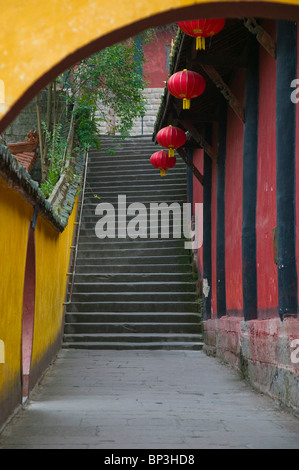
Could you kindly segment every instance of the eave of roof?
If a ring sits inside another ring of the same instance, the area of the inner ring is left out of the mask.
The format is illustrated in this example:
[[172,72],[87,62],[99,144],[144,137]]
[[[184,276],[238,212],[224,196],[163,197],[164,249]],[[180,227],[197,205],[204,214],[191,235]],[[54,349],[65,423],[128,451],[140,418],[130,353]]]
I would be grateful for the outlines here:
[[175,125],[184,129],[182,122],[187,119],[197,130],[201,130],[209,123],[217,120],[219,104],[222,96],[220,88],[216,86],[216,80],[212,80],[209,73],[212,69],[222,79],[225,84],[229,85],[237,70],[246,67],[248,56],[248,39],[251,35],[245,26],[243,19],[232,19],[226,20],[226,24],[222,31],[206,42],[206,51],[195,51],[195,39],[186,35],[179,30],[174,45],[170,65],[168,78],[176,72],[185,68],[199,73],[206,79],[206,88],[204,93],[200,97],[196,98],[191,101],[191,109],[187,111],[182,111],[182,101],[172,96],[168,91],[166,82],[164,93],[161,98],[161,102],[154,127],[153,140],[156,141],[156,136],[160,129],[170,124]]

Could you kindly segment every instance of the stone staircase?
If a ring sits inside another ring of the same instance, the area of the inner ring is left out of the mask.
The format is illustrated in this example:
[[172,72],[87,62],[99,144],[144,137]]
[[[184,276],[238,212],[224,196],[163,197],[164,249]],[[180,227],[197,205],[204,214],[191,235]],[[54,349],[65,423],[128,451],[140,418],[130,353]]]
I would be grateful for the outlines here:
[[[201,324],[195,274],[193,270],[191,254],[184,246],[185,239],[176,239],[172,237],[172,227],[168,239],[160,238],[163,222],[158,224],[159,238],[155,239],[149,237],[149,216],[147,220],[147,238],[117,238],[117,224],[116,226],[116,238],[99,239],[95,233],[96,222],[102,217],[94,213],[98,203],[109,203],[113,205],[117,223],[118,211],[118,195],[126,196],[127,208],[131,203],[142,202],[148,209],[151,202],[181,203],[186,202],[186,182],[185,165],[178,157],[176,166],[168,172],[167,177],[161,178],[159,172],[151,166],[149,159],[153,152],[161,149],[152,143],[149,137],[121,140],[104,138],[101,151],[90,151],[78,250],[72,302],[66,309],[63,348],[106,349],[202,349]],[[127,227],[130,220],[139,213],[127,216]]]

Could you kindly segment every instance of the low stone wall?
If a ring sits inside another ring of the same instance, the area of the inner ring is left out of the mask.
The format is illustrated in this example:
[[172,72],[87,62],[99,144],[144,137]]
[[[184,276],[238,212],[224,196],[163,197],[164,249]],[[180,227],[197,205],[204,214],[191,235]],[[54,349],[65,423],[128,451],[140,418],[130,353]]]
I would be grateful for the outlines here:
[[253,387],[279,401],[281,405],[287,408],[299,417],[299,345],[294,340],[299,339],[299,318],[285,318],[283,322],[278,318],[262,320],[253,320],[245,322],[242,318],[225,316],[219,319],[205,320],[204,326],[205,353],[214,356],[238,369],[242,375]]
[[[9,143],[24,142],[27,135],[30,130],[34,131],[34,130],[38,131],[38,124],[35,98],[28,105],[24,107],[14,120],[6,129],[4,133],[0,135],[0,143],[6,145]],[[47,89],[40,91],[39,96],[40,116],[42,121],[47,122]],[[32,179],[39,182],[41,181],[41,162],[39,156],[35,162],[33,168],[30,172]],[[65,99],[61,96],[58,100],[58,115],[65,111]],[[39,147],[38,149],[38,156],[39,154]],[[52,108],[53,110],[53,103]]]

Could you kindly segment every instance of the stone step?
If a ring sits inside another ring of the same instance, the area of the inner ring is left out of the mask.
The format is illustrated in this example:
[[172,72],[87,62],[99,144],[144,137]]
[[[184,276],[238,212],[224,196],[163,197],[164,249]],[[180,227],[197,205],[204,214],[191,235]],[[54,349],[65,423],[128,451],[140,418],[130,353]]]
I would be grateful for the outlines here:
[[[126,206],[124,206],[124,198],[116,198],[108,200],[107,198],[103,198],[95,192],[88,200],[84,199],[83,210],[83,214],[87,213],[86,214],[94,216],[98,207],[99,203],[103,202],[112,204],[114,212],[116,216],[122,215],[125,210],[128,211],[129,206],[133,203],[138,202],[136,199],[132,198],[126,196],[125,200],[126,202]],[[180,208],[182,214],[183,214],[184,206],[182,205],[186,203],[186,198],[181,198],[178,201],[177,198],[173,198],[165,197],[163,201],[160,196],[158,200],[153,201],[153,197],[151,198],[144,198],[140,200],[147,211],[148,215],[152,209],[160,211],[163,207],[170,211],[172,207],[176,208],[178,203]],[[120,203],[123,207],[118,210],[118,206]],[[134,207],[131,206],[130,210],[133,210]],[[172,206],[173,202],[177,205]],[[165,206],[166,202],[169,206]],[[185,210],[189,208],[187,206]]]
[[[184,224],[188,213],[188,206],[184,209],[181,205],[169,207],[165,206],[147,206],[149,205],[140,206],[140,212],[136,211],[136,206],[135,205],[128,210],[122,209],[118,210],[118,203],[103,208],[98,204],[88,205],[84,205],[82,220],[82,223],[89,222],[94,223],[104,216],[105,216],[105,220],[116,220],[124,223],[127,221],[133,220],[136,216],[140,221],[151,221],[152,224],[161,225],[161,223],[171,223],[174,218]],[[191,225],[190,220],[186,221],[186,226]],[[102,201],[105,202],[110,202],[108,201]]]
[[[144,152],[133,153],[133,151],[127,152],[117,153],[114,155],[100,154],[89,156],[87,164],[87,168],[96,166],[104,163],[107,167],[116,166],[121,163],[126,162],[130,165],[135,164],[142,164],[145,166],[149,165],[149,168],[154,169],[150,161],[151,155],[160,149],[158,149],[153,151],[149,149],[148,151]],[[184,168],[185,163],[179,155],[175,154],[175,164],[183,168]]]
[[107,275],[115,273],[122,274],[128,274],[132,273],[140,275],[144,273],[148,274],[149,273],[163,275],[175,273],[182,275],[189,273],[190,276],[192,272],[192,268],[191,264],[179,265],[175,263],[166,265],[162,264],[147,264],[149,265],[141,264],[113,264],[109,265],[95,264],[89,264],[83,264],[77,265],[76,270],[76,274],[105,274]]
[[109,312],[159,312],[170,312],[174,311],[179,312],[192,313],[198,312],[199,308],[199,304],[197,302],[181,301],[171,302],[173,301],[144,301],[140,300],[136,301],[113,301],[113,303],[108,301],[84,302],[78,302],[72,301],[71,305],[67,307],[67,312],[102,312],[100,311]]
[[[172,175],[174,180],[177,176],[181,178],[186,174],[184,168],[176,164],[174,167],[168,170],[166,176],[162,177],[161,178],[159,170],[155,168],[151,165],[141,165],[143,166],[135,165],[129,166],[124,164],[124,168],[119,168],[107,167],[103,164],[103,168],[98,166],[89,168],[89,171],[93,173],[94,176],[98,176],[107,177],[110,175],[114,175],[115,178],[127,177],[134,174],[137,180],[139,176],[144,177],[147,173],[151,176],[156,177],[157,181],[162,179],[163,181],[167,181],[169,175]],[[96,174],[99,173],[99,175]]]
[[[114,240],[116,244],[121,240],[129,240],[130,238],[133,240],[139,239],[148,240],[152,239],[167,240],[182,240],[182,243],[186,241],[184,237],[184,227],[179,225],[169,226],[166,224],[159,226],[152,225],[148,222],[135,221],[131,224],[127,221],[120,233],[117,220],[118,219],[110,221],[111,226],[110,231],[107,231],[107,219],[101,220],[100,216],[96,223],[85,223],[81,225],[80,232],[83,236],[95,237],[103,243],[107,240]],[[122,238],[123,230],[126,230],[126,239]],[[150,256],[152,253],[148,252]],[[185,254],[187,253],[185,249]]]
[[89,150],[89,155],[91,158],[97,156],[107,155],[112,157],[116,154],[132,152],[139,153],[144,153],[147,151],[153,151],[157,150],[158,151],[161,147],[152,142],[142,142],[144,143],[138,142],[128,142],[124,145],[119,144],[115,144],[112,142],[101,146],[101,150]]
[[88,282],[74,282],[73,293],[88,292],[103,292],[107,293],[114,292],[112,293],[128,292],[132,293],[137,292],[162,292],[169,293],[196,292],[194,282],[165,282],[162,277],[160,282]]
[[[114,172],[118,175],[131,173],[132,175],[141,176],[146,173],[149,175],[156,176],[157,180],[159,179],[166,180],[165,176],[161,179],[160,174],[154,166],[150,162],[150,158],[144,159],[138,159],[134,160],[125,157],[112,160],[108,160],[102,159],[92,163],[88,162],[87,170],[87,174],[88,178],[93,177],[95,173],[108,174]],[[185,165],[182,160],[178,160],[176,157],[175,165],[171,168],[175,171],[168,173],[182,176],[185,175]]]
[[94,186],[92,189],[88,188],[85,193],[85,200],[89,198],[89,197],[94,198],[95,191],[98,197],[101,197],[101,199],[114,199],[118,200],[118,196],[126,196],[127,200],[134,197],[141,201],[144,199],[155,198],[160,197],[162,202],[165,196],[172,200],[183,200],[186,195],[186,188],[184,187],[177,188],[167,187],[157,187],[153,185],[145,189],[141,187],[137,189],[136,188],[121,191],[117,186],[113,187],[103,188],[99,186]]
[[[106,152],[95,154],[89,154],[88,163],[88,167],[89,165],[93,166],[104,162],[108,165],[115,165],[119,162],[127,161],[129,163],[133,162],[147,164],[151,165],[150,160],[152,154],[157,152],[161,150],[167,150],[162,148],[149,148],[140,151],[135,149],[127,150],[118,150],[114,153],[110,155]],[[183,160],[180,157],[176,151],[175,156],[176,162],[183,166],[184,164]]]
[[96,155],[101,155],[105,154],[113,156],[113,153],[126,152],[130,151],[143,152],[147,150],[151,150],[160,149],[161,147],[152,141],[144,139],[144,141],[139,140],[139,141],[113,142],[114,141],[108,142],[101,142],[101,147],[99,150],[95,149],[89,149],[89,156],[92,157]]
[[159,273],[155,272],[145,273],[140,273],[127,272],[119,273],[114,271],[110,273],[105,272],[101,273],[78,273],[76,270],[75,279],[75,283],[99,283],[124,282],[136,282],[140,281],[145,282],[158,282],[162,280],[169,283],[176,282],[190,282],[190,279],[192,279],[192,275],[189,271],[185,273],[176,273],[172,272],[168,273],[164,272]]
[[[162,208],[167,211],[178,210],[178,205],[182,213],[184,208],[187,209],[188,205],[185,207],[186,203],[186,192],[182,191],[178,192],[168,191],[155,191],[142,193],[137,191],[134,195],[129,192],[111,192],[110,194],[106,192],[101,192],[101,190],[97,188],[92,188],[90,191],[86,192],[83,203],[84,212],[88,211],[89,215],[92,210],[94,215],[96,209],[100,203],[108,203],[112,205],[115,213],[117,214],[120,209],[121,213],[122,214],[129,211],[133,214],[133,211],[142,211],[145,207],[148,213],[152,209],[161,211]],[[132,204],[137,202],[143,204],[143,206],[132,206]]]
[[133,220],[135,221],[140,221],[141,223],[150,222],[152,226],[163,226],[172,224],[174,220],[176,225],[182,226],[185,223],[186,211],[182,210],[180,206],[170,208],[164,207],[166,208],[153,207],[150,209],[144,206],[139,207],[135,205],[125,212],[124,210],[119,210],[114,206],[102,206],[99,205],[95,208],[94,213],[90,211],[83,216],[81,220],[81,226],[88,223],[93,224],[104,217],[105,222],[113,221],[125,223]]
[[[134,250],[134,246],[137,241],[135,251],[143,249],[142,241],[148,242],[147,248],[149,253],[151,252],[155,252],[155,246],[151,247],[150,242],[161,242],[161,243],[169,241],[178,242],[178,246],[173,248],[173,253],[178,254],[179,249],[182,249],[181,254],[185,254],[190,252],[189,248],[191,244],[191,240],[187,240],[183,238],[174,238],[171,231],[169,238],[160,233],[159,234],[158,238],[150,238],[150,232],[146,238],[132,238],[128,237],[124,238],[118,237],[117,229],[116,227],[115,237],[111,238],[98,238],[94,229],[87,230],[85,234],[80,237],[82,241],[81,246],[84,245],[83,251],[87,250],[88,251],[92,250],[104,252],[107,250],[113,250],[117,251],[122,248],[122,242],[123,240],[124,249],[130,250]],[[156,250],[158,251],[164,248],[157,246]],[[140,242],[140,245],[137,243]]]
[[191,341],[194,342],[199,342],[202,340],[202,336],[198,334],[192,334],[184,333],[186,334],[166,333],[119,333],[121,334],[113,333],[109,334],[109,333],[102,334],[98,333],[92,334],[64,334],[64,342],[94,342],[92,343],[99,342],[124,342],[137,343],[145,342],[149,343],[154,342],[169,342],[167,341],[176,342],[176,341],[183,342]]
[[114,158],[119,155],[126,154],[132,154],[132,155],[136,154],[140,155],[151,154],[154,152],[161,150],[167,150],[158,145],[152,142],[136,142],[134,143],[127,143],[124,145],[117,145],[109,144],[111,145],[106,145],[97,151],[93,150],[89,150],[89,158],[109,157]]
[[180,323],[140,322],[136,323],[120,322],[115,321],[110,323],[68,323],[65,328],[64,334],[75,335],[107,334],[111,335],[115,333],[118,335],[122,333],[127,334],[140,334],[144,333],[152,335],[156,333],[162,334],[194,334],[198,335],[201,334],[201,329],[199,324],[185,323]]
[[[189,246],[185,243],[190,241],[190,236],[186,237],[187,233],[191,234],[191,230],[188,225],[182,222],[173,224],[171,215],[168,224],[168,218],[163,218],[162,222],[153,220],[151,218],[145,219],[138,216],[125,218],[111,217],[99,215],[87,222],[82,222],[80,228],[80,235],[79,242],[84,244],[97,242],[103,244],[114,243],[116,248],[122,243],[126,243],[127,248],[131,249],[132,245],[136,244],[136,250],[139,246],[142,248],[141,242],[173,242],[177,242],[178,247]],[[107,233],[108,223],[112,232]],[[108,245],[106,249],[112,249]],[[103,234],[100,233],[103,229]]]
[[78,252],[77,263],[78,266],[84,265],[88,265],[88,261],[92,258],[92,265],[106,266],[107,265],[115,265],[119,266],[124,265],[130,265],[131,263],[136,266],[137,265],[154,265],[158,264],[167,265],[175,261],[179,265],[188,265],[190,262],[190,255],[181,255],[173,257],[174,256],[144,256],[141,258],[138,256],[118,256],[118,252],[112,257],[104,257],[101,252],[95,252],[94,255],[89,258],[82,255],[81,256],[81,252]]
[[103,342],[67,342],[67,339],[65,337],[62,347],[66,349],[75,349],[98,350],[149,350],[147,349],[156,350],[202,350],[204,343],[200,341],[170,341],[137,342],[115,341],[111,342],[107,341]]
[[[152,190],[154,188],[158,189],[163,190],[167,188],[168,190],[172,189],[174,192],[178,190],[186,190],[186,182],[182,179],[178,181],[177,179],[168,179],[167,182],[162,178],[158,180],[154,179],[144,178],[145,179],[140,179],[134,183],[134,188],[136,191],[141,189],[145,190],[148,189]],[[113,191],[117,190],[121,194],[122,192],[126,193],[132,190],[132,181],[127,181],[123,180],[118,182],[115,178],[110,180],[105,178],[104,182],[98,179],[102,176],[89,179],[89,186],[86,191],[93,192],[93,189],[96,188],[105,191],[109,190]]]
[[67,323],[115,323],[139,323],[137,322],[146,323],[185,323],[198,324],[201,329],[200,317],[198,313],[190,312],[192,313],[172,312],[138,312],[123,312],[119,313],[111,312],[66,312],[66,319]]
[[184,242],[187,240],[177,239],[155,239],[151,238],[147,239],[134,239],[130,238],[122,239],[119,238],[115,239],[109,238],[102,240],[98,238],[93,234],[91,237],[81,235],[79,241],[78,249],[83,251],[88,250],[102,250],[104,251],[133,249],[134,250],[148,250],[159,251],[159,253],[161,249],[173,250],[174,252],[179,251],[185,252]]
[[121,292],[101,292],[93,291],[91,292],[82,291],[78,292],[74,292],[72,296],[72,303],[85,303],[86,305],[90,304],[106,302],[113,304],[118,303],[122,303],[126,306],[129,302],[134,303],[142,302],[143,304],[147,302],[163,302],[168,303],[175,302],[184,302],[195,303],[197,300],[197,294],[194,292],[165,292],[157,291],[151,292],[147,291]]
[[[136,166],[140,165],[147,166],[151,169],[155,168],[151,165],[150,159],[153,153],[150,149],[149,151],[142,153],[124,152],[113,155],[98,154],[97,156],[89,157],[87,164],[87,168],[93,168],[97,166],[103,166],[108,168],[114,165],[116,169],[118,165],[122,165],[126,163],[131,166],[135,165]],[[180,156],[176,154],[175,157],[175,166],[184,169],[185,167],[185,162]]]
[[138,256],[139,258],[153,256],[157,257],[164,256],[174,256],[174,257],[187,255],[190,261],[190,255],[184,247],[158,248],[142,248],[136,247],[132,244],[131,248],[121,249],[119,244],[117,248],[113,245],[108,248],[104,242],[101,250],[90,243],[91,248],[84,247],[80,246],[79,254],[81,258],[94,258],[105,257],[103,258],[121,257],[128,258],[126,257]]
[[[90,240],[95,239],[102,240],[103,243],[110,240],[117,243],[122,239],[127,242],[131,239],[134,240],[148,240],[152,239],[157,240],[180,240],[185,243],[187,240],[183,236],[183,226],[180,231],[178,226],[175,227],[175,232],[170,225],[169,230],[165,231],[166,226],[158,227],[154,226],[151,228],[149,223],[140,227],[138,225],[129,227],[128,224],[123,227],[126,229],[126,239],[119,236],[117,220],[111,229],[111,232],[107,232],[107,228],[105,224],[103,230],[101,225],[96,229],[96,224],[89,224],[87,227],[83,225],[80,229],[80,240],[82,235],[85,239],[89,237]],[[154,230],[151,234],[151,229]]]
[[104,184],[124,184],[132,182],[139,184],[147,183],[160,184],[164,186],[175,183],[184,184],[186,185],[186,175],[184,171],[180,172],[176,170],[175,172],[169,171],[165,177],[161,177],[159,172],[155,169],[143,170],[136,171],[138,170],[134,167],[129,171],[127,167],[122,171],[117,170],[106,171],[94,169],[90,169],[90,175],[88,175],[88,185],[93,187],[94,183]]

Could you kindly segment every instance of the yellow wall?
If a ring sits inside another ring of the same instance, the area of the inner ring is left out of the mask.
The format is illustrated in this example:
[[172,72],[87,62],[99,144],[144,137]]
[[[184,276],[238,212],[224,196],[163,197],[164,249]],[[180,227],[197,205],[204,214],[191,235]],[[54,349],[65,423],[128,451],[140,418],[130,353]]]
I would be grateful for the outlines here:
[[[76,61],[86,56],[87,54],[130,36],[148,27],[172,22],[190,17],[220,16],[266,16],[278,15],[295,21],[297,10],[290,10],[289,6],[299,6],[299,0],[262,0],[258,2],[251,0],[244,1],[212,0],[123,0],[52,0],[43,1],[36,0],[0,0],[0,79],[1,85],[0,116],[0,131],[14,118],[12,109],[10,117],[6,116],[6,120],[1,119],[15,105],[19,106],[19,110],[34,96],[33,91],[37,92],[53,78]],[[23,102],[17,103],[22,98]],[[39,83],[33,86],[39,79]]]
[[[0,177],[0,340],[5,348],[5,362],[0,364],[0,428],[3,423],[1,419],[6,419],[13,411],[17,400],[21,401],[21,385],[22,359],[21,355],[22,333],[23,295],[25,269],[29,229],[33,216],[33,207],[28,203]],[[70,217],[68,225],[62,233],[57,232],[53,226],[39,213],[35,233],[36,267],[35,311],[34,335],[32,359],[32,369],[39,364],[51,349],[51,345],[59,338],[63,323],[63,312],[69,263],[70,247],[72,242],[76,208],[76,203],[73,212]]]
[[73,232],[76,209],[76,204],[69,221],[68,225],[62,234],[58,234],[52,227],[43,217],[39,217],[35,232],[36,262],[36,291],[35,318],[32,361],[32,369],[42,359],[48,349],[56,340],[61,330],[63,318],[63,303],[65,299],[66,285],[68,279],[66,275],[69,267],[70,247],[72,244]]
[[3,340],[5,348],[5,364],[0,363],[0,400],[3,400],[15,385],[20,382],[21,348],[21,338],[23,295],[25,264],[26,259],[29,225],[32,218],[33,210],[31,206],[24,200],[0,178],[0,339]]

